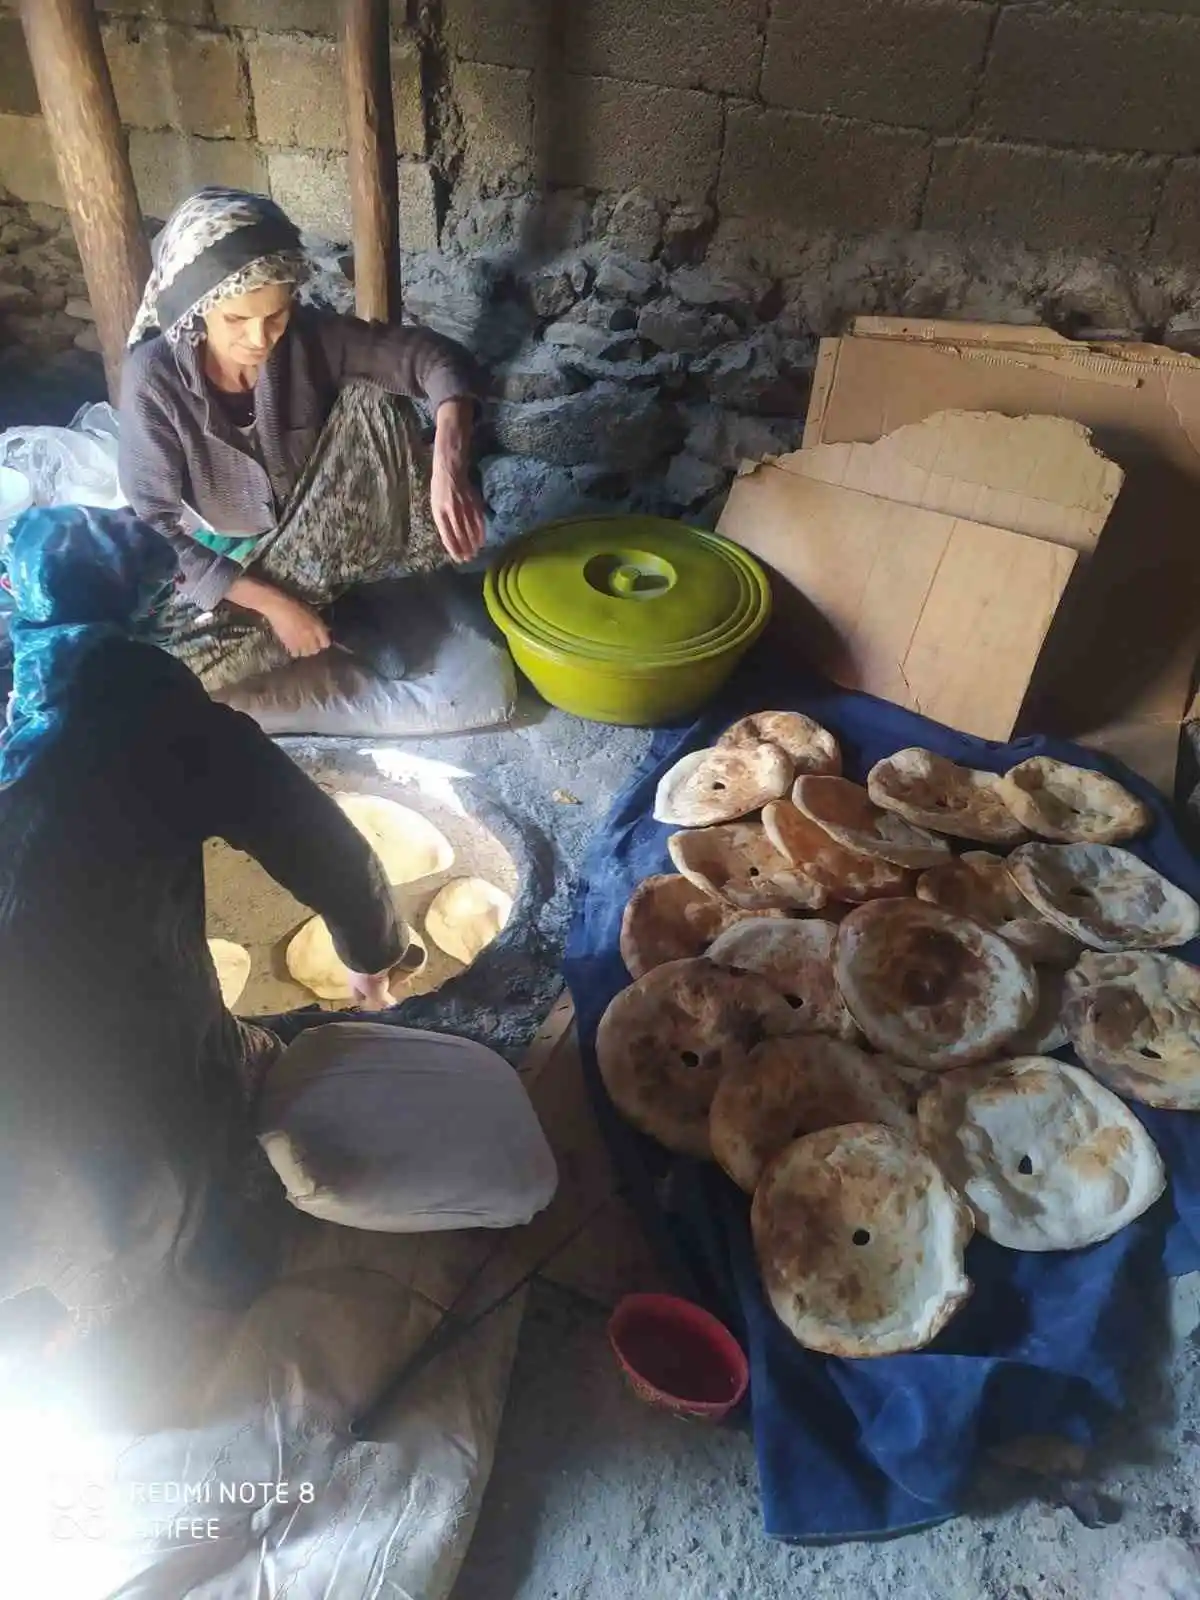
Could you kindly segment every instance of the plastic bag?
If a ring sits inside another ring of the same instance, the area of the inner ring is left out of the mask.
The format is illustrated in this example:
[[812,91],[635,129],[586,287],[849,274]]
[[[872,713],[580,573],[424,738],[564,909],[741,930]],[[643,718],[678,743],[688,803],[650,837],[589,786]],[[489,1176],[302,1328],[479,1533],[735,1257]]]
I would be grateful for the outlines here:
[[118,448],[112,407],[105,406],[87,407],[77,420],[87,417],[86,429],[43,426],[18,427],[0,433],[0,464],[22,472],[30,482],[35,506],[50,506],[73,504],[109,508],[127,505],[118,483]]

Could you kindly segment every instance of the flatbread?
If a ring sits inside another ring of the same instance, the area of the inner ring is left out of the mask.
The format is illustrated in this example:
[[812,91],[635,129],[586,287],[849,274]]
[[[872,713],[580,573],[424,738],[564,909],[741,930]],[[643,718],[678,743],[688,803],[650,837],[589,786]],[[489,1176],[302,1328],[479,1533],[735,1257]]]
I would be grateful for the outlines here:
[[1200,971],[1181,960],[1148,951],[1110,954],[1085,954],[1067,977],[1066,1025],[1081,1063],[1112,1090],[1126,1098],[1173,1110],[1200,1111]]
[[426,912],[425,929],[433,943],[446,954],[468,966],[483,950],[498,937],[512,915],[513,897],[481,877],[468,877],[451,880],[438,891]]
[[717,936],[707,950],[708,959],[717,965],[760,974],[778,990],[792,1008],[797,1032],[830,1034],[844,1040],[855,1040],[859,1033],[838,988],[833,969],[833,952],[837,931],[834,924],[814,919],[804,920],[755,918],[738,922]]
[[1001,793],[1010,811],[1031,833],[1059,842],[1114,843],[1135,837],[1149,829],[1153,818],[1149,807],[1114,780],[1102,774],[1045,757],[1033,757],[1011,768],[1001,782]]
[[449,869],[454,861],[454,848],[437,827],[419,812],[384,797],[354,793],[338,793],[333,796],[341,810],[368,842],[381,860],[388,883],[393,886],[406,884]]
[[244,991],[251,973],[252,959],[248,951],[239,944],[223,939],[208,939],[208,947],[216,973],[223,1003],[228,1010],[232,1010]]
[[657,787],[653,814],[656,821],[683,827],[705,827],[733,821],[760,809],[764,804],[787,793],[794,772],[790,759],[774,745],[760,745],[703,749],[684,756],[664,774]]
[[746,1192],[753,1193],[767,1164],[795,1139],[827,1127],[853,1122],[881,1123],[915,1136],[915,1124],[904,1087],[896,1080],[882,1057],[870,1056],[843,1041],[815,1035],[770,1039],[756,1047],[742,1064],[733,1066],[721,1078],[709,1113],[712,1154],[732,1179]]
[[1060,967],[1037,966],[1035,970],[1038,992],[1037,1006],[1030,1022],[1005,1045],[1006,1053],[1012,1056],[1048,1055],[1066,1046],[1069,1038],[1065,1015],[1067,973]]
[[792,801],[799,811],[822,827],[838,843],[850,850],[879,857],[897,866],[917,870],[929,868],[949,858],[950,847],[946,840],[913,825],[874,804],[865,788],[838,777],[802,777],[797,779],[792,792]]
[[791,865],[773,847],[760,822],[739,822],[705,829],[690,830],[674,834],[668,839],[668,853],[678,871],[700,889],[743,911],[819,910],[828,900],[827,890]]
[[946,1075],[920,1099],[918,1114],[922,1140],[950,1182],[968,1198],[980,1231],[1004,1247],[1028,1251],[1073,1250],[1107,1239],[1148,1209],[1165,1190],[1165,1172],[1157,1150],[1140,1123],[1115,1095],[1081,1069],[1044,1057],[1025,1057]]
[[698,887],[680,874],[654,875],[639,882],[625,908],[620,933],[620,953],[627,970],[635,980],[668,961],[698,957],[704,954],[715,937],[729,926],[748,917],[777,915],[770,912],[754,913],[738,910]]
[[835,970],[841,990],[858,1025],[876,1048],[910,1067],[939,1071],[988,1059],[1033,1019],[1038,991],[1033,968],[1001,938],[977,924],[915,899],[877,901],[856,908],[840,926],[835,953]]
[[796,712],[764,711],[743,718],[726,730],[717,741],[718,747],[738,747],[769,743],[782,750],[791,760],[796,775],[803,773],[837,775],[842,769],[840,749],[834,735],[814,720]]
[[917,827],[974,841],[1009,846],[1022,842],[1028,833],[1004,803],[998,775],[962,766],[925,749],[911,746],[879,762],[867,774],[867,793],[876,806],[895,813]]
[[735,975],[701,959],[666,962],[619,993],[606,1010],[597,1030],[596,1051],[600,1073],[612,1101],[625,1119],[672,1151],[702,1159],[710,1158],[708,1113],[721,1074],[737,1064],[764,1038],[788,1032],[793,1027],[793,1011],[771,985],[755,974]]
[[1103,844],[1049,844],[1036,842],[1021,847],[1008,858],[1008,867],[1019,890],[1043,916],[1090,948],[1108,951],[1170,947],[1184,944],[1200,931],[1200,907],[1191,897],[1129,851]]
[[1018,889],[1003,858],[987,851],[968,851],[951,861],[927,870],[917,881],[916,896],[955,915],[969,917],[996,932],[1021,953],[1038,965],[1070,966],[1082,950],[1079,941],[1044,918]]
[[823,886],[831,897],[842,901],[861,902],[880,897],[911,893],[912,876],[909,872],[879,857],[848,849],[838,843],[818,824],[800,812],[790,800],[784,799],[765,805],[762,815],[763,828],[775,849],[808,878]]
[[807,1135],[786,1148],[766,1169],[755,1193],[751,1211],[752,1233],[765,1291],[778,1318],[802,1345],[838,1357],[880,1356],[918,1349],[930,1343],[967,1299],[973,1288],[963,1269],[963,1253],[973,1231],[970,1209],[914,1141],[888,1127],[855,1122]]
[[[287,968],[293,979],[323,1001],[345,1001],[353,998],[348,971],[335,949],[330,931],[324,917],[315,916],[305,923],[289,942],[285,957]],[[427,963],[428,955],[424,941],[413,931],[409,929],[409,946],[404,959],[393,971],[389,984],[394,996],[397,988],[417,975]]]

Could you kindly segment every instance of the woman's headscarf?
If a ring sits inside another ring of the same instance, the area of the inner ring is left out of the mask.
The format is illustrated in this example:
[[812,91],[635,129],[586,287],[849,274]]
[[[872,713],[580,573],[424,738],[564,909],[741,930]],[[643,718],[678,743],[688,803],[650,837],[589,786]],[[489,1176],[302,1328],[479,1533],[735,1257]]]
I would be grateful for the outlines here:
[[128,510],[98,510],[76,505],[28,510],[14,523],[3,559],[14,608],[11,633],[14,661],[7,730],[0,734],[0,787],[24,775],[31,762],[62,732],[67,694],[96,647],[115,638],[160,643],[162,615],[174,589],[176,558],[167,540]]
[[197,341],[203,332],[203,316],[219,302],[274,284],[299,284],[307,278],[312,267],[300,244],[299,231],[282,210],[267,197],[232,189],[206,186],[174,210],[153,244],[154,267],[127,342],[131,348],[156,327],[173,343]]

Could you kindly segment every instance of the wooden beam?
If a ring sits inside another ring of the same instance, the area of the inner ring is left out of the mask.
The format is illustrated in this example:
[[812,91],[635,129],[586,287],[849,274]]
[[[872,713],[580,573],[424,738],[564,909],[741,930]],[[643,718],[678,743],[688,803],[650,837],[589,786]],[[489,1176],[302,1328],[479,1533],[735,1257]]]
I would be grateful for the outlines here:
[[398,228],[398,178],[390,63],[389,0],[344,0],[342,48],[353,216],[356,310],[361,318],[386,322],[400,315]]
[[80,254],[103,354],[110,396],[116,403],[126,338],[150,270],[150,255],[93,0],[20,0],[20,15],[60,180]]

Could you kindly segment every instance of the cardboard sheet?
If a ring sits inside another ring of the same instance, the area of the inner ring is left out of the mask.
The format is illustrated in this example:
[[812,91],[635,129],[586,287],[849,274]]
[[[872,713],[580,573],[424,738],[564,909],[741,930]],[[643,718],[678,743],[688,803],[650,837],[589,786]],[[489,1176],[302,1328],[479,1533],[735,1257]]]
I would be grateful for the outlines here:
[[1121,487],[1123,471],[1094,447],[1087,429],[1067,418],[1039,416],[1007,417],[995,412],[945,411],[887,434],[876,443],[827,443],[804,449],[785,458],[788,469],[808,477],[1063,544],[1087,556],[1093,552]]
[[1065,417],[1091,430],[1094,445],[1125,471],[1125,481],[1095,556],[1072,589],[1032,684],[1020,726],[1079,738],[1126,760],[1168,793],[1172,788],[1180,724],[1187,713],[1200,641],[1200,360],[1152,345],[1078,345],[1046,329],[869,318],[856,321],[852,336],[822,343],[804,445],[868,443],[945,410],[993,411],[1012,417],[1039,415]]
[[808,478],[794,469],[796,456],[759,466],[735,480],[719,529],[765,561],[791,588],[782,599],[807,657],[840,684],[865,690],[980,737],[1005,741],[1013,730],[1035,663],[1077,557],[1064,545]]

